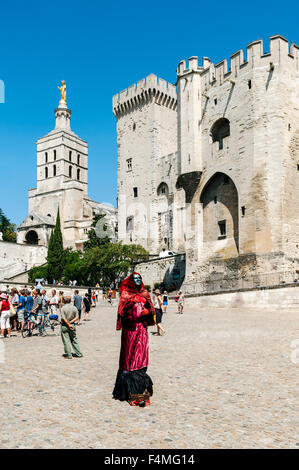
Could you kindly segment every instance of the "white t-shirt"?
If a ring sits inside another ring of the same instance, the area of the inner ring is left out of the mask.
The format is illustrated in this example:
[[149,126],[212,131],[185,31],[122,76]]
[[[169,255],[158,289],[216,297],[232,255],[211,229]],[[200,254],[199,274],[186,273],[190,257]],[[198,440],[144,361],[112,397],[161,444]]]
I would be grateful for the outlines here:
[[59,303],[58,295],[54,295],[50,300],[50,305],[58,305]]

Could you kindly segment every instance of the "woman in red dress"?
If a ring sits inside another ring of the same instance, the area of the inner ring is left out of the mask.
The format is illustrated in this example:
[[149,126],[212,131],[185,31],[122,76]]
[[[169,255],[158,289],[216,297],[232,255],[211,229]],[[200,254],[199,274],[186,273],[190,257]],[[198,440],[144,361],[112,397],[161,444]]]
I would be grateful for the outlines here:
[[149,348],[148,325],[155,325],[155,310],[148,292],[145,288],[140,274],[134,272],[126,279],[122,283],[119,290],[121,295],[118,308],[117,323],[116,330],[122,330],[121,345],[119,364],[119,368],[113,393],[113,398],[118,399],[122,401],[127,400],[133,406],[146,406],[150,404],[149,398],[153,393],[153,384],[151,379],[146,373],[149,360]]

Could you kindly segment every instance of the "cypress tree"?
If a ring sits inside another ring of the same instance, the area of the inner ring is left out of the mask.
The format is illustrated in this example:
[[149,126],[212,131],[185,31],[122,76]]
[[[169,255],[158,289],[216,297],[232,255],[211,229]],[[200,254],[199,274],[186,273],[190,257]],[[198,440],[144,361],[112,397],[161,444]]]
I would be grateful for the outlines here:
[[48,261],[48,277],[50,282],[55,279],[56,281],[61,279],[64,269],[64,255],[62,235],[61,231],[60,216],[59,207],[58,209],[56,223],[54,230],[52,230],[50,237],[48,248],[47,263]]

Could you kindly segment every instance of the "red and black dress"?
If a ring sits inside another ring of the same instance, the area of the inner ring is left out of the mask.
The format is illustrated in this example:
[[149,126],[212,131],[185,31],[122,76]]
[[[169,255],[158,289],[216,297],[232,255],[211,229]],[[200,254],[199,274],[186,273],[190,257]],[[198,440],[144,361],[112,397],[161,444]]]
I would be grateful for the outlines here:
[[155,325],[155,310],[148,292],[145,288],[143,282],[139,289],[135,284],[133,276],[138,273],[134,273],[124,280],[120,288],[121,295],[118,308],[117,323],[116,330],[122,330],[121,345],[119,364],[119,368],[113,393],[113,398],[123,401],[128,400],[134,395],[147,393],[152,397],[153,391],[153,384],[151,379],[146,372],[149,361],[149,348],[148,325]]

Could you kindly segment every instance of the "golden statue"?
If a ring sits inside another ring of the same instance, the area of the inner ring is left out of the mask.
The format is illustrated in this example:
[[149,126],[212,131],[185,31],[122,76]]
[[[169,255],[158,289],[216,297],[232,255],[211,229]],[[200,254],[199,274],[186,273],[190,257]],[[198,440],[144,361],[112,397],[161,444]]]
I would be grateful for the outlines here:
[[60,88],[58,85],[58,87],[60,91],[61,97],[61,101],[60,99],[59,105],[61,104],[65,105],[67,104],[66,101],[66,84],[64,80],[61,81],[62,85]]

